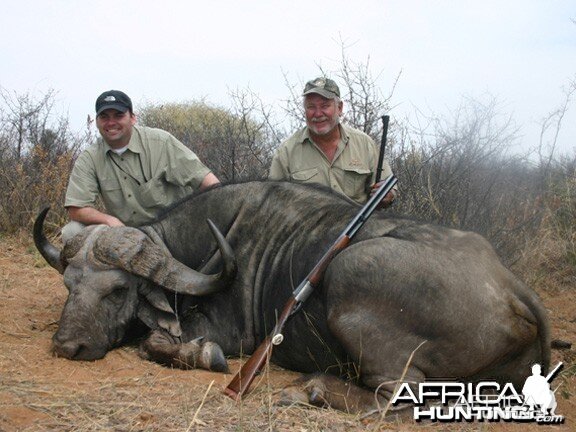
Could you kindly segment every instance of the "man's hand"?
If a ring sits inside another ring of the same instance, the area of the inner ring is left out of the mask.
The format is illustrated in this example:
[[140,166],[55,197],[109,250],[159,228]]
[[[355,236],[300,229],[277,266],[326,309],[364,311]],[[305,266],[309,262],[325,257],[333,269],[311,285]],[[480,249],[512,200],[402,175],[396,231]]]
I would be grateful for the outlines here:
[[110,217],[106,218],[106,225],[110,226],[111,227],[118,227],[125,226],[125,224],[117,218],[113,216],[109,215],[108,216]]
[[[395,199],[397,194],[396,190],[392,189],[391,191],[387,193],[383,199],[380,202],[377,207],[378,209],[385,208],[389,207],[393,202]],[[379,181],[381,182],[376,183],[371,187],[370,196],[372,196],[376,191],[378,189],[384,184],[384,181]]]
[[92,207],[77,207],[71,206],[67,208],[69,217],[71,220],[79,222],[85,225],[102,224],[112,227],[117,227],[124,226],[124,223],[114,216],[101,212]]
[[204,190],[212,186],[220,183],[219,179],[212,173],[210,171],[204,178],[199,187],[199,190]]

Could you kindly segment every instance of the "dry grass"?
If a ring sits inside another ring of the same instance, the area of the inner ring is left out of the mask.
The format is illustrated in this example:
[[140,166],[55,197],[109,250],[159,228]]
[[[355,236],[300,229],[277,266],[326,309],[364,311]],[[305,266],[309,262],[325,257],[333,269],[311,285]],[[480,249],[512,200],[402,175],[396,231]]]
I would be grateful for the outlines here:
[[544,208],[543,217],[538,230],[522,251],[522,256],[514,269],[529,285],[538,292],[544,293],[549,292],[553,293],[566,290],[573,291],[576,287],[576,226],[574,222],[576,218],[576,197],[572,191],[575,187],[576,179],[567,179],[561,186],[569,192],[555,194],[551,194],[547,200],[543,200],[542,204]]
[[[276,407],[271,402],[273,393],[270,388],[258,389],[244,401],[237,404],[222,394],[220,385],[214,385],[215,379],[206,385],[159,374],[145,374],[144,376],[120,378],[104,378],[101,382],[89,381],[77,381],[74,385],[52,381],[27,380],[18,377],[3,379],[0,389],[1,400],[0,406],[5,416],[12,416],[12,427],[16,417],[28,418],[29,423],[11,430],[49,431],[177,431],[200,430],[244,431],[286,431],[301,430],[312,431],[331,430],[335,431],[363,430],[366,426],[355,417],[330,411],[299,407]],[[9,424],[0,422],[0,426],[10,430]],[[5,371],[9,377],[16,371]]]
[[30,227],[40,208],[50,204],[53,208],[51,219],[56,222],[50,225],[51,230],[62,225],[66,222],[65,211],[63,207],[66,188],[74,156],[72,151],[54,157],[39,147],[35,147],[26,158],[19,161],[13,160],[0,160],[0,232],[8,232],[13,233],[24,227]]

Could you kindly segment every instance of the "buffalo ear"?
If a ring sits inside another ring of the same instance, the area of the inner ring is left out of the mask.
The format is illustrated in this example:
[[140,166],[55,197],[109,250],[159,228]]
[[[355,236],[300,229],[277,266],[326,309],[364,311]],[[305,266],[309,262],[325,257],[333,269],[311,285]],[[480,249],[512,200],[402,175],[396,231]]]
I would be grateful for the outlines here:
[[161,329],[165,330],[178,339],[182,334],[182,332],[178,318],[166,298],[164,290],[151,284],[145,284],[139,289],[140,299],[137,314],[139,319],[148,327],[153,330]]
[[170,314],[174,314],[174,311],[166,298],[166,294],[164,290],[156,286],[149,282],[144,282],[139,288],[138,292],[146,298],[150,305],[159,310]]

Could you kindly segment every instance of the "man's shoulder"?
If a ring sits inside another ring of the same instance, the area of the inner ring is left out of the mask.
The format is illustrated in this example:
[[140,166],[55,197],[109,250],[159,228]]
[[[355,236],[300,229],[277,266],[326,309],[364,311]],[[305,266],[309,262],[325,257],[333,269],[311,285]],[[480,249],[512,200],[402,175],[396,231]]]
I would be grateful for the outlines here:
[[180,150],[189,151],[189,149],[168,131],[162,129],[144,126],[134,126],[137,138],[135,142],[135,145],[154,153],[166,151],[173,151]]
[[173,135],[162,129],[145,126],[135,125],[133,127],[136,132],[141,136],[145,137],[149,139],[165,139]]
[[372,145],[374,144],[374,140],[370,136],[364,132],[356,128],[352,127],[348,125],[342,124],[342,128],[345,134],[351,139],[362,142],[369,143]]
[[91,144],[81,151],[77,159],[94,159],[103,154],[107,151],[107,146],[101,138],[98,138],[95,142]]
[[291,148],[299,144],[302,144],[309,136],[307,131],[307,127],[302,127],[304,128],[299,129],[286,139],[282,143],[280,147]]

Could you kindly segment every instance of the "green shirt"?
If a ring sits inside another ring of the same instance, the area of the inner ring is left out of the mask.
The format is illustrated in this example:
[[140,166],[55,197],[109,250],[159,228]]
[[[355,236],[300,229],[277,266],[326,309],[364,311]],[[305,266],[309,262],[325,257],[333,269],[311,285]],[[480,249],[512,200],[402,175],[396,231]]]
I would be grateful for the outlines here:
[[166,207],[190,193],[199,186],[210,170],[201,162],[195,154],[170,134],[162,130],[145,127],[134,126],[130,141],[125,152],[120,155],[113,152],[111,148],[101,139],[81,153],[76,161],[70,177],[64,206],[87,207],[94,207],[98,195],[100,195],[108,212],[130,226],[135,226],[150,222]]
[[[378,161],[378,150],[373,140],[366,134],[356,129],[344,125],[340,125],[341,138],[332,163],[312,140],[307,126],[298,131],[282,144],[278,149],[273,158],[268,179],[273,180],[283,180],[306,183],[317,183],[326,185],[360,203],[365,203],[369,196],[370,186],[374,183]],[[384,159],[381,178],[385,179],[392,174],[389,164]]]

